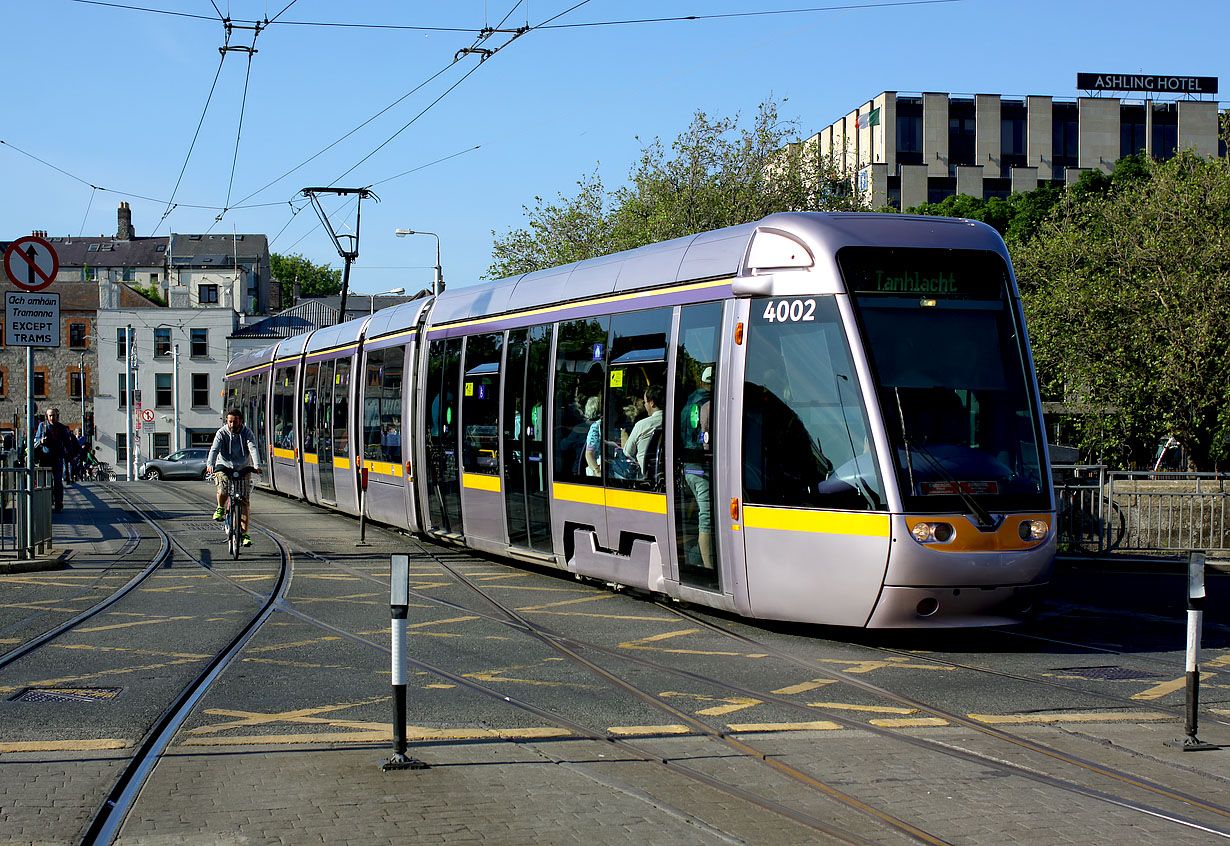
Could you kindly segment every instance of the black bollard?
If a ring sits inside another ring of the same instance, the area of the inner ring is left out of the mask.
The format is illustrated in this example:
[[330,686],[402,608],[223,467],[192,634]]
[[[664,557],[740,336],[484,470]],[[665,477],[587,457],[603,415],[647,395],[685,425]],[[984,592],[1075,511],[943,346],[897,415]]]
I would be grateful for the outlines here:
[[412,757],[407,757],[406,724],[407,702],[406,698],[407,668],[406,650],[409,591],[409,555],[396,555],[391,556],[391,630],[392,648],[391,675],[394,710],[393,729],[394,755],[381,764],[384,771],[404,769],[427,769],[428,765]]
[[1187,751],[1203,751],[1219,749],[1219,745],[1204,743],[1197,738],[1199,690],[1199,651],[1202,633],[1202,619],[1205,596],[1205,553],[1193,551],[1189,560],[1189,578],[1187,620],[1186,687],[1186,706],[1185,737],[1164,744]]

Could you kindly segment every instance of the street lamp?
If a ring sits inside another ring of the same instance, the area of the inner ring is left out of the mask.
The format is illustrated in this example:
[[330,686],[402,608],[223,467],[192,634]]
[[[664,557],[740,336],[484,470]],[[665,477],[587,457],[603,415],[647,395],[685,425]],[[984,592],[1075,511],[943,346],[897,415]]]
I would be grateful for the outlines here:
[[395,230],[395,235],[400,238],[409,235],[430,235],[435,238],[437,242],[436,257],[436,263],[434,268],[433,291],[433,295],[438,296],[444,289],[444,285],[440,257],[440,241],[439,236],[435,233],[418,230],[406,229],[399,228]]
[[369,294],[369,316],[374,314],[374,297],[387,295],[396,296],[404,295],[406,290],[402,287],[398,287],[387,291],[373,294]]

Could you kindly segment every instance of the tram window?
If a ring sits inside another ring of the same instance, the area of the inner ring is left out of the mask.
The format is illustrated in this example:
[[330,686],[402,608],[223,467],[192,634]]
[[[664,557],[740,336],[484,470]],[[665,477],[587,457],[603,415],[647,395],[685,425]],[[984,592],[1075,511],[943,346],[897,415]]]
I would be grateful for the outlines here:
[[[654,456],[648,454],[650,445],[661,445],[661,436],[652,436],[663,427],[665,412],[666,347],[671,315],[670,308],[616,315],[612,319],[610,358],[607,380],[607,393],[602,462],[608,484],[618,487],[657,487],[660,481],[664,486],[664,474]],[[647,408],[646,395],[651,386],[649,405],[654,409]]]
[[305,371],[302,417],[303,425],[302,430],[303,452],[315,454],[316,450],[315,436],[317,420],[316,412],[317,383],[319,368],[319,364],[309,364]]
[[463,468],[465,472],[493,475],[499,475],[498,430],[500,365],[503,337],[502,333],[468,337],[466,342],[464,378],[462,390]]
[[349,457],[349,418],[348,414],[349,402],[351,357],[337,359],[334,379],[333,410],[332,420],[333,424],[333,455],[339,457]]
[[269,372],[265,371],[254,377],[253,413],[251,427],[254,433],[259,450],[263,458],[268,455],[266,420],[268,401]]
[[872,448],[869,424],[838,307],[832,297],[807,298],[802,309],[815,318],[808,321],[777,320],[772,300],[752,301],[744,391],[744,486],[746,501],[765,504],[850,510],[882,510],[885,506],[885,497]]
[[275,383],[273,389],[273,404],[272,415],[274,447],[292,450],[295,446],[293,428],[294,409],[293,398],[295,387],[295,367],[282,367],[275,370]]
[[363,458],[369,461],[384,461],[385,457],[382,442],[384,429],[382,425],[380,412],[382,389],[382,375],[386,350],[381,349],[367,352],[364,383],[363,420],[364,431],[363,442]]
[[[556,481],[601,484],[600,454],[602,407],[605,382],[606,345],[610,317],[600,317],[560,323],[558,335],[554,425],[554,477]],[[586,442],[593,442],[589,458],[599,460],[586,460]]]

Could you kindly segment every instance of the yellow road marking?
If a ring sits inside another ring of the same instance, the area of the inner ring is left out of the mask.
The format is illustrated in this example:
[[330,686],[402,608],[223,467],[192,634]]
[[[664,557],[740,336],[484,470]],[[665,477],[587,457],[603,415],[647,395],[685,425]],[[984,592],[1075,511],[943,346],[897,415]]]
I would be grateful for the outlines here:
[[453,623],[466,622],[481,619],[475,615],[469,615],[467,616],[457,617],[411,624],[406,627],[409,629],[413,629],[431,626]]
[[718,716],[739,711],[762,703],[760,700],[737,697],[726,698],[709,696],[700,694],[667,691],[659,694],[663,698],[687,698],[703,701],[728,703],[694,712],[698,715],[709,716]]
[[832,702],[815,702],[806,704],[810,707],[823,708],[834,710],[842,710],[861,711],[877,713],[903,714],[912,714],[917,713],[918,709],[892,706],[871,706]]
[[995,715],[971,714],[967,715],[972,719],[989,724],[1015,724],[1073,722],[1122,721],[1147,720],[1171,720],[1173,716],[1154,712],[1070,712],[1072,713],[1042,714]]
[[327,642],[340,640],[341,638],[337,636],[322,636],[320,637],[296,642],[292,642],[267,646],[250,648],[246,650],[249,654],[257,654],[274,651],[280,651],[288,648],[292,648],[317,645],[323,642]]
[[70,740],[53,740],[0,743],[0,754],[11,753],[62,751],[96,751],[121,749],[126,748],[130,745],[128,741],[121,739],[111,738],[109,739]]
[[837,683],[836,680],[814,680],[812,681],[789,686],[772,691],[775,695],[790,695],[808,692],[823,686]]
[[735,732],[760,732],[783,731],[832,730],[837,730],[844,727],[839,724],[831,721],[823,720],[822,721],[775,723],[728,724],[728,729]]
[[1230,666],[1230,653],[1212,658],[1204,662],[1204,666],[1215,667]]
[[0,686],[0,694],[12,693],[21,688],[29,687],[60,686],[66,684],[76,684],[81,685],[85,682],[101,679],[110,679],[116,676],[145,672],[193,662],[199,662],[201,658],[190,658],[160,663],[120,669],[111,669],[95,673],[51,679],[43,679],[19,686]]
[[885,668],[951,671],[957,667],[928,664],[920,664],[908,663],[909,659],[902,657],[891,657],[881,660],[819,659],[823,663],[847,665],[843,672],[854,674],[862,674]]
[[206,709],[204,713],[214,716],[232,717],[237,718],[229,722],[189,729],[189,734],[209,734],[236,728],[270,724],[280,722],[335,725],[352,728],[378,727],[385,724],[366,721],[355,721],[332,718],[324,718],[315,716],[388,701],[389,697],[377,697],[350,703],[299,709],[285,712],[254,712],[223,709]]
[[[186,738],[181,746],[286,745],[295,744],[389,742],[392,738],[391,728],[385,723],[377,730],[361,732],[345,732],[312,734],[201,738]],[[517,728],[500,730],[472,729],[434,729],[407,725],[406,736],[407,741],[495,739],[540,739],[572,736],[567,730],[551,728]]]
[[712,655],[757,658],[767,657],[767,655],[758,653],[745,653],[709,650],[698,650],[663,648],[647,645],[669,639],[693,634],[701,630],[693,628],[684,630],[659,634],[619,644],[619,648],[660,651],[678,654]]
[[949,725],[948,721],[934,717],[921,717],[917,718],[887,718],[868,720],[870,724],[883,727],[896,728],[914,727],[935,726],[944,726]]
[[[1159,683],[1145,690],[1132,695],[1131,699],[1140,700],[1154,700],[1184,689],[1186,685],[1186,676],[1173,680]],[[1209,678],[1214,674],[1208,673],[1200,673],[1201,681]]]
[[138,621],[86,628],[76,630],[82,633],[89,633],[113,630],[132,627],[148,625],[153,625],[195,619],[193,616],[175,616],[150,620]]
[[629,726],[611,727],[607,729],[608,733],[619,736],[669,734],[688,734],[692,730],[688,727],[681,725],[663,725],[661,726]]

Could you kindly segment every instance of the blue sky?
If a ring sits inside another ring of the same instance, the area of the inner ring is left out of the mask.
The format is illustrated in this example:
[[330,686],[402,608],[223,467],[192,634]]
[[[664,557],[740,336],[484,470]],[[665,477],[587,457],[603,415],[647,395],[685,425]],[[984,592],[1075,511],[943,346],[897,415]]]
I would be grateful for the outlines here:
[[[575,191],[577,180],[597,170],[609,188],[621,183],[649,138],[673,139],[700,109],[713,116],[751,115],[766,98],[785,99],[780,111],[808,136],[884,90],[1075,97],[1077,71],[1219,76],[1224,104],[1230,103],[1225,0],[1190,0],[1180,3],[971,0],[919,2],[700,0],[531,0],[455,0],[451,3],[300,0],[41,0],[5,4],[6,117],[0,124],[0,240],[44,229],[54,236],[114,234],[118,202],[130,202],[137,235],[199,232],[267,234],[274,250],[341,267],[337,251],[298,191],[307,186],[371,187],[381,200],[363,202],[358,260],[352,266],[351,291],[371,293],[430,285],[436,241],[429,237],[395,238],[398,227],[438,232],[446,281],[453,286],[476,284],[490,262],[492,235],[526,225],[523,207]],[[480,45],[498,51],[482,62],[471,52],[479,29],[535,26],[554,20],[517,38],[496,32]],[[354,201],[326,198],[331,220],[341,233],[355,231]],[[218,52],[227,41],[222,16],[235,22],[229,44],[258,50]],[[275,19],[254,38],[248,22]]]

